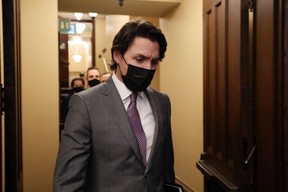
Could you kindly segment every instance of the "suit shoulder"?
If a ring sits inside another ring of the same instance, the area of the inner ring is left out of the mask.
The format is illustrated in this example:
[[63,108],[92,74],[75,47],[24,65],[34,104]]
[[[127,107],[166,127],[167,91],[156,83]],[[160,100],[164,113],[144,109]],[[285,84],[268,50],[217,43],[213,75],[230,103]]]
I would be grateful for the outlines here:
[[169,96],[165,93],[161,92],[149,87],[147,90],[152,94],[157,95],[159,97],[164,97],[169,98]]
[[101,84],[100,84],[96,86],[85,90],[79,93],[78,94],[83,97],[95,97],[95,96],[100,94],[104,92],[103,91],[107,90],[107,85]]

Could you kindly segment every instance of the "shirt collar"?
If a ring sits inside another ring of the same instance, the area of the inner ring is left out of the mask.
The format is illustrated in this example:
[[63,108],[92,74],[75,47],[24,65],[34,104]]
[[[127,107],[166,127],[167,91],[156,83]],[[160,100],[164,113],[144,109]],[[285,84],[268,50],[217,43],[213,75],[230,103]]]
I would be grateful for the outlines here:
[[[118,79],[115,73],[115,71],[112,75],[112,79],[118,91],[122,101],[126,100],[130,95],[131,95],[132,91],[128,89],[124,83]],[[138,92],[138,94],[143,100],[144,96],[144,92]]]

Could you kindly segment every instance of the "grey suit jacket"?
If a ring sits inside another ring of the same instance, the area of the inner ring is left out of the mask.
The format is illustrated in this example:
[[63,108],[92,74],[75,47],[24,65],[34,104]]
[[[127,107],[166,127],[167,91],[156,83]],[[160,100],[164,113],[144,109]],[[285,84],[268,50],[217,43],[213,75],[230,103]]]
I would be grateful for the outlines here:
[[119,94],[111,77],[106,82],[97,86],[81,92],[72,96],[69,106],[69,111],[65,123],[65,127],[62,134],[54,175],[54,192],[78,192],[82,191],[105,192],[163,192],[163,181],[174,182],[175,178],[173,165],[174,163],[170,119],[171,112],[170,107],[170,101],[167,95],[148,88],[145,92],[150,103],[154,114],[156,124],[153,143],[149,160],[146,167],[144,164],[139,151],[137,142],[129,122],[127,114]]

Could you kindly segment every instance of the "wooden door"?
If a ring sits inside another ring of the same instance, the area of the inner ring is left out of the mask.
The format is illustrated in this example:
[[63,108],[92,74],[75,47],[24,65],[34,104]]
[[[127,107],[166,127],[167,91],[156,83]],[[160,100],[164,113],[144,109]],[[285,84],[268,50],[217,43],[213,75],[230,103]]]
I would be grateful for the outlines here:
[[286,106],[288,102],[287,93],[287,71],[287,66],[287,57],[285,52],[288,46],[283,43],[287,36],[287,0],[241,0],[215,0],[204,0],[204,106],[204,151],[197,166],[204,175],[205,192],[239,191],[248,192],[252,191],[261,192],[278,192],[287,191],[287,144],[287,111]]
[[249,191],[253,190],[254,173],[254,159],[255,145],[253,125],[253,52],[253,10],[248,1],[234,1],[222,0],[214,1],[208,0],[204,2],[204,151],[200,160],[197,164],[198,168],[201,170],[205,177],[205,191]]

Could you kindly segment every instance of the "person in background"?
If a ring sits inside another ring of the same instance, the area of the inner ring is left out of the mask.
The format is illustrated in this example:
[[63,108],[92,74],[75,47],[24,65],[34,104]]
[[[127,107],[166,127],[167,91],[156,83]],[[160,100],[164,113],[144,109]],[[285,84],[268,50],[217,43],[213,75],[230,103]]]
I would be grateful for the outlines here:
[[105,72],[101,74],[100,77],[100,83],[102,83],[106,81],[111,75],[111,73],[109,72]]
[[80,78],[81,77],[77,77],[73,79],[72,79],[71,84],[71,88],[75,94],[76,93],[77,93],[84,90],[85,83],[84,79]]
[[87,86],[89,88],[93,87],[99,84],[100,82],[100,72],[98,68],[96,67],[89,67],[87,70],[86,74]]
[[71,85],[71,90],[65,92],[65,93],[61,91],[61,98],[60,103],[61,101],[61,105],[60,110],[61,108],[60,115],[60,128],[61,132],[64,128],[64,125],[69,108],[69,103],[71,96],[75,93],[77,93],[84,90],[84,87],[85,83],[84,79],[80,78],[81,77],[77,77],[73,79],[72,78]]
[[70,101],[70,108],[62,135],[54,175],[54,192],[61,192],[65,191],[74,192],[78,191],[95,192],[164,192],[164,183],[175,183],[174,159],[171,124],[171,104],[168,96],[149,87],[157,68],[164,57],[167,45],[166,39],[161,30],[146,20],[132,20],[123,26],[114,38],[111,50],[113,64],[110,66],[114,74],[105,82],[95,87],[73,95]]

